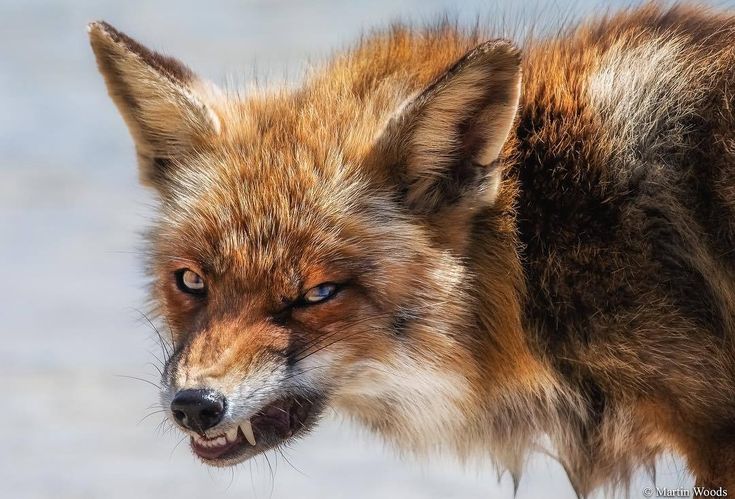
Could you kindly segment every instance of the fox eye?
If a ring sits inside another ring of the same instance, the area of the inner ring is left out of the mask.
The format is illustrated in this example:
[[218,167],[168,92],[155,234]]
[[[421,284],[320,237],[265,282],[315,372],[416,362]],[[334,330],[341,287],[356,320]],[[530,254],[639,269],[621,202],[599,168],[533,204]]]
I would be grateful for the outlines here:
[[202,277],[195,272],[189,269],[182,269],[176,272],[176,282],[178,287],[182,292],[192,294],[200,295],[204,293],[205,287],[205,283]]
[[339,288],[337,284],[331,283],[323,283],[310,289],[304,293],[302,300],[305,305],[309,305],[322,302],[334,296],[337,292]]

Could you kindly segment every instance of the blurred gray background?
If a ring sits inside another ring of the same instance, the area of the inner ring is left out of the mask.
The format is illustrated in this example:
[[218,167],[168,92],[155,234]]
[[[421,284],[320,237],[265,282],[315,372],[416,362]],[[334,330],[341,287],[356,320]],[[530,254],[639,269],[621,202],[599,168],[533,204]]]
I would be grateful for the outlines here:
[[[161,414],[148,415],[158,398],[154,386],[119,376],[134,376],[156,381],[153,352],[158,352],[157,342],[136,309],[145,307],[138,234],[146,225],[152,205],[150,194],[138,186],[132,143],[122,121],[107,96],[87,42],[85,24],[103,18],[152,47],[180,57],[201,74],[217,82],[243,86],[256,77],[276,82],[298,80],[304,67],[354,40],[361,32],[399,18],[426,22],[446,12],[469,24],[476,16],[514,28],[535,23],[540,32],[566,18],[588,15],[632,2],[536,1],[519,5],[511,1],[376,0],[370,1],[226,0],[221,2],[110,0],[0,0],[0,345],[0,377],[3,395],[0,412],[0,498],[160,498],[164,497],[311,498],[512,498],[513,488],[510,476],[499,477],[485,462],[463,467],[447,457],[421,462],[399,457],[372,437],[335,418],[286,453],[289,462],[273,454],[230,470],[210,470],[196,461],[178,434],[160,431]],[[570,498],[575,497],[558,463],[546,458],[533,458],[519,487],[517,498]],[[657,484],[672,486],[691,484],[678,461],[666,458],[658,467]],[[640,476],[630,493],[635,498],[650,479]]]

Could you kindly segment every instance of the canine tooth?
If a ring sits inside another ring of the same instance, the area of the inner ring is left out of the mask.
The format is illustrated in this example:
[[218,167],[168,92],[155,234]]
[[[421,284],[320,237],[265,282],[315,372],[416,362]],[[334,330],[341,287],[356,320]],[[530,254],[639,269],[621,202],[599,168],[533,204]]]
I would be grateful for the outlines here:
[[249,419],[240,424],[242,431],[246,439],[251,445],[256,446],[256,441],[253,432],[251,423]]
[[237,437],[238,428],[234,426],[234,428],[227,431],[226,434],[226,440],[229,442],[233,442]]
[[227,441],[225,437],[220,437],[213,441],[213,446],[221,446],[225,445]]

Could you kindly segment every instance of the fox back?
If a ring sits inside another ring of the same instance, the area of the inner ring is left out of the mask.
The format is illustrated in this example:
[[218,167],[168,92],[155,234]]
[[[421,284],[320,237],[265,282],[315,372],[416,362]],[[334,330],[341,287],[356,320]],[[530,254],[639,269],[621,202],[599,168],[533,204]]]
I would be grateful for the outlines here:
[[190,435],[193,452],[206,463],[219,467],[237,463],[308,432],[328,407],[354,419],[401,448],[421,455],[444,450],[463,456],[488,455],[517,478],[529,453],[548,443],[581,496],[602,485],[626,485],[637,468],[651,469],[660,452],[681,453],[701,486],[735,488],[735,118],[733,114],[735,17],[685,6],[668,9],[649,6],[567,29],[555,38],[524,41],[523,50],[480,29],[466,30],[445,22],[425,29],[396,25],[333,57],[294,89],[263,90],[246,95],[222,91],[174,59],[154,52],[103,22],[90,24],[91,43],[111,95],[134,137],[142,182],[156,190],[160,202],[157,220],[150,231],[148,267],[155,311],[169,328],[173,350],[163,374],[162,403],[178,426]]

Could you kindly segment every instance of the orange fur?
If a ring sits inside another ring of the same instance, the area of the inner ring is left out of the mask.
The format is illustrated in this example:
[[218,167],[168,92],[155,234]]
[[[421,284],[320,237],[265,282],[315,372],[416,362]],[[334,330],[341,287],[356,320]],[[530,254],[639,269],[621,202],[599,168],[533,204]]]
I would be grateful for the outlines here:
[[[143,179],[161,194],[160,218],[151,232],[150,268],[157,311],[168,320],[176,350],[164,374],[164,402],[183,388],[215,388],[232,400],[231,414],[207,435],[216,435],[280,397],[306,393],[360,421],[404,449],[420,453],[446,448],[463,456],[488,452],[515,475],[545,434],[579,494],[603,485],[625,485],[637,467],[650,467],[658,454],[669,449],[683,454],[701,485],[735,488],[735,374],[732,339],[735,332],[735,169],[735,120],[732,113],[734,17],[682,6],[669,10],[648,6],[569,29],[557,38],[527,41],[522,53],[509,42],[446,24],[421,30],[400,26],[370,37],[323,65],[298,89],[264,91],[245,97],[221,93],[176,61],[151,52],[102,22],[90,25],[90,35],[102,74],[135,139]],[[183,294],[171,276],[183,267],[196,271],[208,284],[205,298]],[[293,306],[307,291],[324,282],[341,284],[336,297],[316,306]]]

